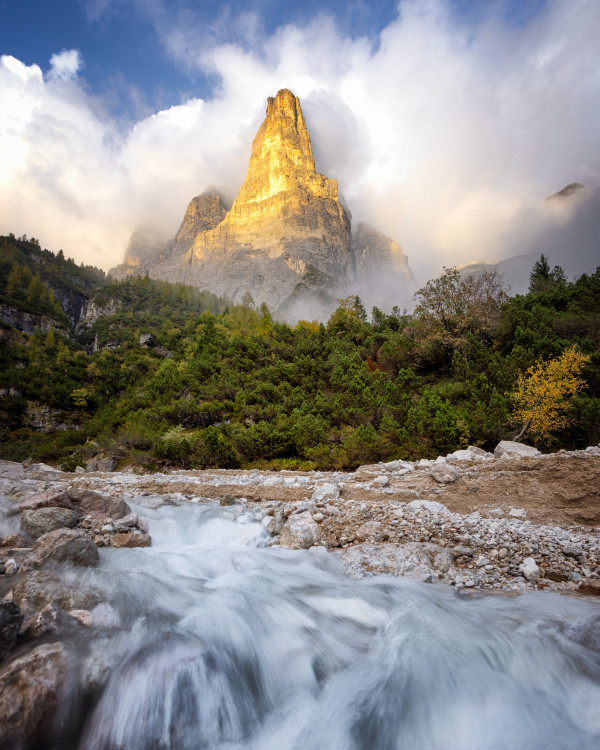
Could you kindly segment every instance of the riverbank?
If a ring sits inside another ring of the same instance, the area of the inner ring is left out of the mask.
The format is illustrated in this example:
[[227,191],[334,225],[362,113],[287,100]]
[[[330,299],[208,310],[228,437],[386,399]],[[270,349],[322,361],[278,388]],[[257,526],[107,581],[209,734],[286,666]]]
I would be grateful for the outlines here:
[[[596,593],[600,582],[600,448],[594,447],[581,451],[532,456],[503,455],[502,459],[479,451],[460,451],[436,462],[396,462],[361,467],[353,473],[215,470],[141,474],[118,472],[64,473],[43,465],[24,466],[0,461],[0,490],[15,510],[41,493],[90,491],[125,502],[153,504],[216,503],[237,505],[257,513],[271,537],[269,544],[333,553],[354,578],[380,574],[407,576],[421,581],[447,583],[457,588],[514,591],[548,589],[571,593]],[[140,546],[150,541],[139,528],[96,522],[89,516],[78,523],[97,546]],[[28,547],[15,550],[4,543],[0,553],[0,566],[14,559],[19,574],[28,572]]]

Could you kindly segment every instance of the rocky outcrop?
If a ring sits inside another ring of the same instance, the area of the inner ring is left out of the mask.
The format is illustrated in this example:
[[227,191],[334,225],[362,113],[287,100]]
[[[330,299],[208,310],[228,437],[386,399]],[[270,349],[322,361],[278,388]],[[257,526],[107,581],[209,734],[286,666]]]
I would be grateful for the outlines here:
[[5,747],[19,748],[35,739],[46,722],[51,718],[58,702],[60,688],[65,670],[65,652],[62,644],[55,643],[41,645],[11,663],[0,671],[0,746]]
[[400,288],[414,282],[406,257],[397,243],[361,223],[351,236],[351,218],[339,199],[337,181],[317,173],[309,134],[298,98],[285,88],[268,100],[266,116],[253,142],[247,177],[228,213],[215,189],[211,188],[191,201],[176,237],[151,259],[139,262],[138,271],[159,279],[187,283],[240,302],[245,293],[250,292],[256,304],[265,302],[283,317],[300,318],[300,308],[309,308],[313,316],[326,317],[340,294],[372,293],[374,282],[387,287],[376,301],[398,294]]

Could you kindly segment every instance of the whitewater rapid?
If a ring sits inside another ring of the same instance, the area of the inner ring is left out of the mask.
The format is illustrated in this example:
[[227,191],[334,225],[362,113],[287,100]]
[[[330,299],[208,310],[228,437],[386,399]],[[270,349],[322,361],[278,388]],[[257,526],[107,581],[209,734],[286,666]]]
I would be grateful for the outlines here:
[[103,549],[99,569],[80,573],[90,585],[100,588],[106,601],[94,613],[96,625],[71,642],[70,671],[54,734],[45,747],[87,750],[507,750],[596,750],[600,747],[600,606],[595,601],[546,593],[463,597],[449,587],[389,578],[348,579],[334,556],[320,550],[294,551],[272,546],[258,516],[240,506],[226,507],[189,504],[152,510],[130,505],[150,523],[153,547],[129,550]]

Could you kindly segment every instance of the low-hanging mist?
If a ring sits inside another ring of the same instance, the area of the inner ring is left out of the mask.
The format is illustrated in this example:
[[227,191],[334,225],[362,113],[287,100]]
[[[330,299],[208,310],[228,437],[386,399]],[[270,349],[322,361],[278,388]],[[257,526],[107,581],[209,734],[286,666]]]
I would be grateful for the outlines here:
[[[581,264],[572,274],[594,266],[598,220],[596,187],[600,182],[600,152],[596,143],[600,117],[595,29],[600,25],[600,6],[592,0],[551,1],[522,25],[510,24],[493,13],[473,23],[455,18],[447,2],[400,2],[397,16],[376,39],[346,37],[331,18],[322,15],[304,26],[289,25],[235,44],[220,42],[208,45],[176,20],[158,36],[176,64],[211,72],[218,82],[211,99],[193,99],[130,123],[112,116],[107,103],[87,93],[82,57],[74,50],[57,51],[47,72],[5,55],[0,64],[1,143],[0,231],[35,236],[44,245],[80,260],[107,268],[120,262],[131,233],[151,218],[162,240],[173,235],[189,199],[213,183],[229,201],[236,195],[247,168],[252,137],[263,116],[266,96],[285,86],[301,97],[319,171],[337,179],[355,220],[366,220],[402,244],[414,271],[422,280],[446,266],[477,260],[494,261],[524,252],[542,252],[559,231],[568,254],[576,242]],[[574,180],[588,186],[588,193],[558,211],[543,199]]]

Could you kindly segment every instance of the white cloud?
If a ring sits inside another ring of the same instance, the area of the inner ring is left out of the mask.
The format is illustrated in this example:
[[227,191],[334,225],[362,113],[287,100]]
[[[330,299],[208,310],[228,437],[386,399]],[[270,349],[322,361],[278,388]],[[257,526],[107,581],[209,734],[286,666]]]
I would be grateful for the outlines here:
[[375,48],[368,39],[349,39],[340,34],[332,20],[321,16],[305,26],[286,26],[265,39],[251,23],[243,47],[219,42],[206,46],[191,23],[175,21],[161,29],[164,46],[181,63],[217,74],[221,81],[212,101],[195,99],[141,120],[124,133],[86,94],[76,75],[82,63],[75,50],[55,55],[50,74],[44,79],[39,68],[4,56],[0,68],[0,108],[10,114],[0,122],[0,150],[9,167],[0,174],[0,231],[33,234],[46,246],[106,267],[120,261],[131,230],[148,218],[162,223],[166,235],[175,231],[189,198],[214,183],[231,201],[245,176],[252,138],[264,116],[266,97],[287,86],[300,97],[311,134],[319,171],[337,178],[355,218],[368,220],[402,243],[412,265],[422,277],[442,267],[478,259],[492,260],[534,249],[536,236],[548,236],[556,219],[542,199],[575,179],[591,186],[600,184],[600,84],[595,30],[600,27],[600,5],[594,0],[552,0],[524,26],[511,26],[493,15],[475,27],[458,24],[442,0],[408,0],[401,3],[398,18],[384,30]]
[[71,80],[76,77],[82,66],[82,62],[79,51],[75,49],[63,50],[59,53],[52,55],[50,62],[51,68],[48,75],[50,80],[61,80],[66,81]]

